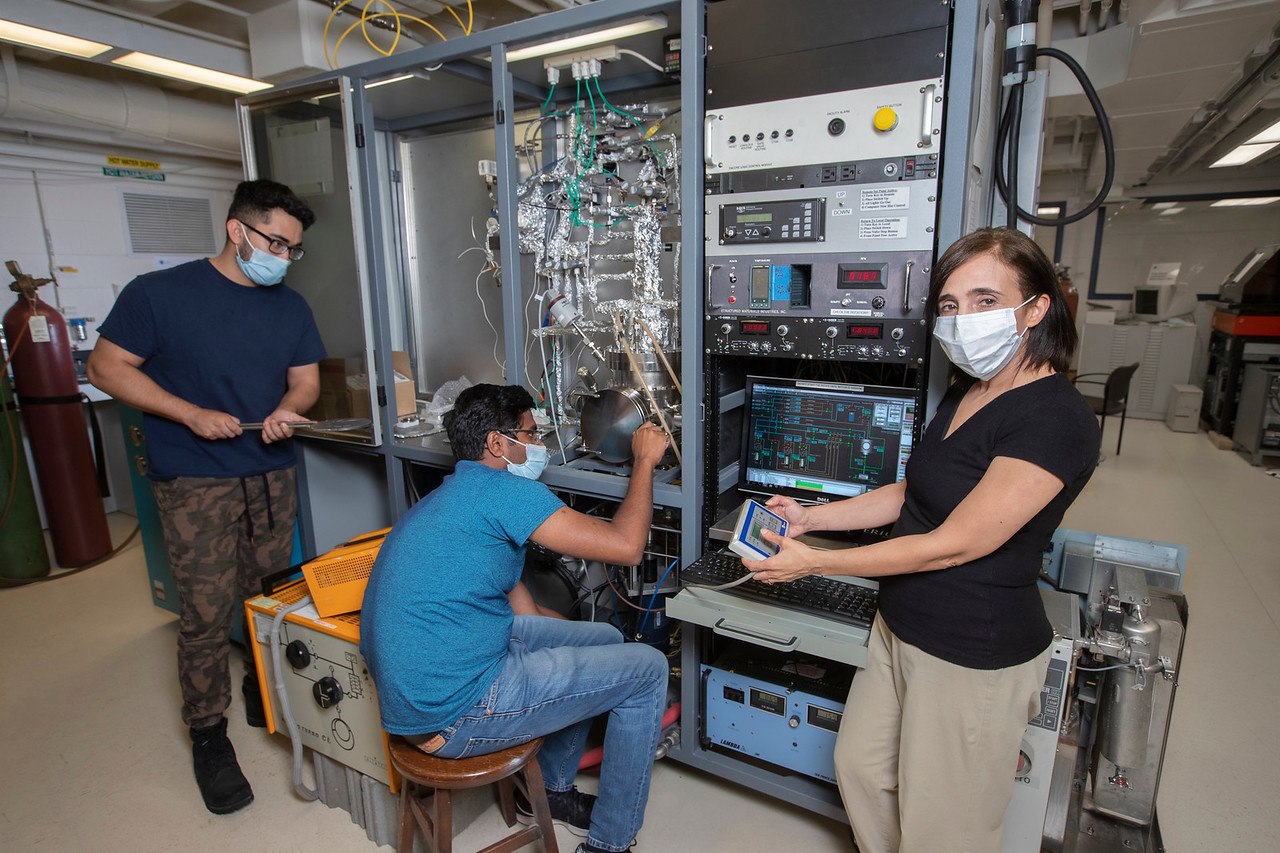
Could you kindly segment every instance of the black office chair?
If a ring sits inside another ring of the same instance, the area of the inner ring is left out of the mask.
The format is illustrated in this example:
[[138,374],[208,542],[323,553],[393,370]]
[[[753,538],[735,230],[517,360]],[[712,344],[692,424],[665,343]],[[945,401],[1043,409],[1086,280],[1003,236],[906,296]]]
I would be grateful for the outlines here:
[[[1129,393],[1132,377],[1140,365],[1136,363],[1116,368],[1108,374],[1104,373],[1090,373],[1077,375],[1072,382],[1078,385],[1090,385],[1103,387],[1102,396],[1095,396],[1082,392],[1083,397],[1095,413],[1101,417],[1100,427],[1105,431],[1105,420],[1108,415],[1120,415],[1120,429],[1117,441],[1117,457],[1120,452]],[[1104,379],[1090,377],[1106,377]]]

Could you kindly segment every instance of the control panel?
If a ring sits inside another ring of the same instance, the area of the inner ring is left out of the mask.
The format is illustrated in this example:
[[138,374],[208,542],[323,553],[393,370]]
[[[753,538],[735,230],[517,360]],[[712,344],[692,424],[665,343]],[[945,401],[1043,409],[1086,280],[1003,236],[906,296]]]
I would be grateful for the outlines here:
[[707,174],[770,169],[778,167],[843,161],[853,151],[861,159],[940,151],[943,79],[932,78],[847,91],[729,107],[707,112],[704,124],[704,153]]
[[760,649],[731,651],[715,663],[700,666],[705,712],[701,735],[708,745],[743,754],[782,768],[834,783],[834,744],[844,712],[844,699],[854,676],[852,667],[802,656],[788,657]]
[[771,200],[719,205],[721,245],[734,245],[766,243],[823,241],[826,199],[821,197],[782,200],[778,201]]
[[267,706],[269,731],[288,735],[280,699],[276,694],[275,683],[279,674],[304,745],[395,789],[388,760],[375,687],[359,648],[359,612],[321,618],[311,604],[285,617],[279,631],[283,672],[276,674],[269,644],[272,618],[277,610],[308,592],[304,582],[300,581],[268,595],[250,599],[246,606],[264,702]]
[[914,252],[733,255],[707,258],[707,283],[704,339],[708,352],[715,354],[896,363],[916,363],[924,357],[928,343],[924,320],[924,304],[928,285],[930,252]]

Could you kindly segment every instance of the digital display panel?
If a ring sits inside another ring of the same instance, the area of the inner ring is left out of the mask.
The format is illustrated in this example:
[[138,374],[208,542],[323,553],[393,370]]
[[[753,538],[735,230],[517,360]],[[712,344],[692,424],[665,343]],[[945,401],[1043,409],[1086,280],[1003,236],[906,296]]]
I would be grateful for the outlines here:
[[762,213],[738,214],[737,219],[737,223],[771,223],[773,220],[773,215],[770,213]]
[[883,330],[883,324],[854,323],[856,324],[848,324],[846,328],[846,338],[853,339],[878,339],[882,338]]
[[886,265],[880,264],[839,264],[837,271],[837,289],[885,289]]
[[742,335],[768,335],[771,330],[771,323],[767,321],[740,321],[739,326],[739,333]]
[[784,716],[786,709],[786,701],[783,696],[763,691],[753,687],[749,691],[750,698],[749,703],[751,707],[780,716]]
[[769,308],[771,304],[771,266],[763,265],[752,266],[750,284],[750,308]]
[[[738,488],[752,495],[782,494],[808,501],[854,496],[903,479],[913,444],[918,402],[914,388],[872,386],[835,382],[751,376],[747,378],[747,396]],[[847,324],[850,329],[880,324]]]
[[840,712],[814,705],[807,705],[807,720],[810,725],[833,732],[838,732],[839,727],[842,716]]

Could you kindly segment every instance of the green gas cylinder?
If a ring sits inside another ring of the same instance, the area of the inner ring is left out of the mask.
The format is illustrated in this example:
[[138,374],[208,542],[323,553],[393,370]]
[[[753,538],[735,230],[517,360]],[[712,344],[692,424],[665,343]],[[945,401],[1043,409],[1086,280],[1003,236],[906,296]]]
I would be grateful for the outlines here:
[[8,376],[0,373],[0,577],[10,579],[26,579],[47,576],[50,571],[48,552],[40,521],[21,436],[19,421]]

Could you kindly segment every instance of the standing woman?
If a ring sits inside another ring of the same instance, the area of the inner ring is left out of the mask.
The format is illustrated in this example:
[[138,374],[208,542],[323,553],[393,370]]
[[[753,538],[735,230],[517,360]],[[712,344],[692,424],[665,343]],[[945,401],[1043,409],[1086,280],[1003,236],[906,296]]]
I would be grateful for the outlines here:
[[935,266],[926,311],[935,336],[962,376],[947,392],[908,463],[905,480],[843,501],[807,507],[777,496],[768,505],[789,520],[788,538],[812,531],[863,529],[896,522],[890,540],[858,548],[822,552],[787,538],[773,559],[743,562],[763,582],[783,582],[814,574],[881,577],[879,613],[871,629],[867,667],[855,676],[834,753],[840,790],[860,851],[999,851],[1022,735],[1037,711],[1053,635],[1037,587],[1043,549],[1097,464],[1100,436],[1095,418],[1066,375],[1077,334],[1050,262],[1034,242],[1015,229],[982,229],[955,242]]

